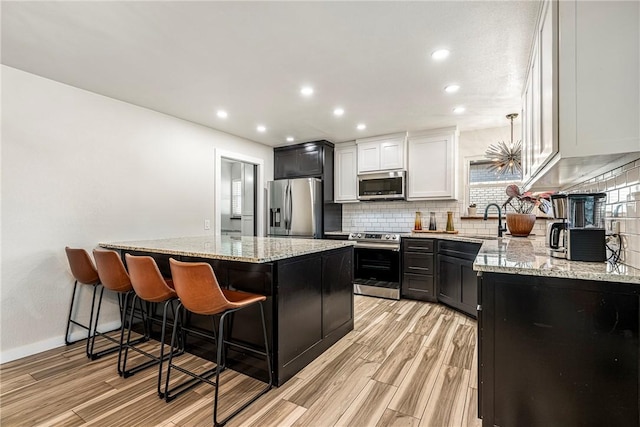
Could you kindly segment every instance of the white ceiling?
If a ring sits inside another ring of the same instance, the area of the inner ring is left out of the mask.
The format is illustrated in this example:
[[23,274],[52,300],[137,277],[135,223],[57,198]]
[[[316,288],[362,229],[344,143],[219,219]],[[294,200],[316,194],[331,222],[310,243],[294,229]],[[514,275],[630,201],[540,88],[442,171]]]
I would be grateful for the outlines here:
[[[505,114],[518,112],[539,1],[354,2],[19,2],[2,1],[2,63],[28,72],[273,146],[286,144],[285,136],[293,136],[297,142],[323,139],[340,143],[360,137],[457,125],[461,131],[509,125]],[[448,59],[438,63],[429,56],[432,51],[443,46],[452,52]],[[304,99],[298,91],[307,83],[316,89],[312,97]],[[462,87],[456,94],[444,93],[444,86],[455,82]],[[346,109],[339,119],[331,114],[336,105]],[[224,121],[215,115],[221,107],[230,114]],[[451,111],[455,106],[464,106],[467,112],[458,116]],[[268,129],[263,135],[256,131],[257,124],[264,124]],[[354,128],[360,121],[368,126],[363,132]]]

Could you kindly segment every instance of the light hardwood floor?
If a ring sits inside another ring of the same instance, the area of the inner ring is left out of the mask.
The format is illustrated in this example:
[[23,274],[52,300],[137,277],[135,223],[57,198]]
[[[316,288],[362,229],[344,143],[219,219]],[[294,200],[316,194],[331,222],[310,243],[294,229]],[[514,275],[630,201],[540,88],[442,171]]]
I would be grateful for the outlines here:
[[[355,296],[355,329],[280,388],[273,389],[230,422],[229,426],[428,426],[479,426],[482,422],[477,417],[476,322],[444,306],[407,300],[395,301]],[[202,384],[168,404],[158,398],[155,389],[157,370],[150,368],[126,379],[120,378],[115,371],[116,354],[93,361],[86,359],[83,344],[76,344],[0,365],[0,426],[48,425],[53,426],[95,425],[100,426],[206,426],[212,424],[213,388]],[[221,379],[222,416],[241,400],[243,392],[260,387],[264,384],[233,371],[225,371]],[[214,364],[190,355],[183,355],[180,363],[191,368],[208,368]]]

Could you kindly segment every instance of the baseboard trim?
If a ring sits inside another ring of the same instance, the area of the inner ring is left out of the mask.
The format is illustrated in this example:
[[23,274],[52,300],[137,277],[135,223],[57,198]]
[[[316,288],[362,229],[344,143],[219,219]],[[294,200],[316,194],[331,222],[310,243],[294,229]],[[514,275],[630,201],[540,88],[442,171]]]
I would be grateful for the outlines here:
[[[0,364],[9,362],[59,347],[64,346],[65,342],[64,335],[59,336],[7,350],[2,350],[0,353]],[[99,330],[104,331],[109,331],[120,327],[120,320],[116,320],[105,324],[101,324]],[[86,338],[87,331],[77,328],[78,330],[72,332],[70,339],[73,341]]]

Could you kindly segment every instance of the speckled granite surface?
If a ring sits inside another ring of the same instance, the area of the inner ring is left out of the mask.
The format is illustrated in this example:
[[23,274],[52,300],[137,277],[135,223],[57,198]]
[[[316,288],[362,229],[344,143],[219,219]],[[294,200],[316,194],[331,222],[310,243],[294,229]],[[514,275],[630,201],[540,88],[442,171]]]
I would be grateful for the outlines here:
[[111,242],[99,243],[99,246],[106,248],[142,251],[167,254],[256,263],[269,262],[353,245],[349,241],[255,237],[211,236],[183,237],[141,241]]
[[490,241],[485,241],[474,263],[474,270],[479,271],[565,278],[602,281],[621,282],[640,284],[640,270],[620,264],[600,263],[571,261],[550,257],[544,243],[544,238],[509,238]]
[[403,237],[443,239],[483,243],[479,253],[474,262],[474,270],[479,271],[513,274],[602,281],[620,282],[640,284],[640,270],[620,264],[582,262],[559,259],[549,256],[549,251],[545,244],[544,236],[531,236],[527,238],[507,237],[499,239],[495,236],[484,236],[456,234],[432,234],[413,233],[403,235]]

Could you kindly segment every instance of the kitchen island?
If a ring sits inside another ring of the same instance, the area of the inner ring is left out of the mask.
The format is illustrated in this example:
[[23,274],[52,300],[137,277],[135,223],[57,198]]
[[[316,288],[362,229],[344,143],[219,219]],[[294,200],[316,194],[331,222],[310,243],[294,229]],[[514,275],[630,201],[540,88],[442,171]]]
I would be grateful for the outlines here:
[[[170,275],[169,257],[188,262],[206,262],[211,264],[221,287],[266,295],[265,313],[275,385],[281,385],[353,329],[353,303],[352,280],[353,247],[349,242],[303,239],[218,236],[206,236],[109,243],[99,243],[102,247],[136,255],[149,255],[154,258],[163,274]],[[232,338],[260,348],[263,341],[258,306],[237,312],[233,320]],[[264,365],[264,360],[257,360],[251,355],[230,350],[227,359],[229,367],[259,378],[266,378],[266,373],[259,370]],[[201,342],[187,342],[187,350],[210,360],[215,360],[215,345]],[[192,324],[211,329],[210,320],[194,315],[191,319]]]
[[478,273],[478,320],[479,338],[478,369],[479,415],[483,420],[483,426],[528,426],[575,425],[588,426],[615,425],[636,426],[640,424],[640,270],[620,264],[578,262],[550,258],[541,238],[510,238],[485,241],[473,264]]

